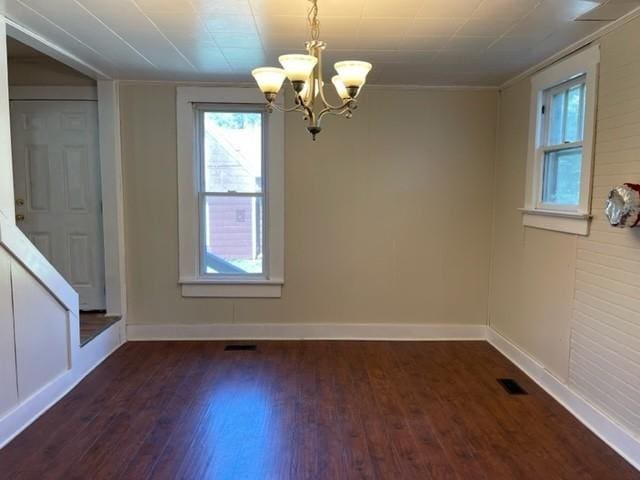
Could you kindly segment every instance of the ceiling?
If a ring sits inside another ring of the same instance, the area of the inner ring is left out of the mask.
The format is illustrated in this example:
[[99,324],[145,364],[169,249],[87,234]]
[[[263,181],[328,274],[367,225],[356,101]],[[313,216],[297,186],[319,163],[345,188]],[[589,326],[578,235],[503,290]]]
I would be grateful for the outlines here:
[[[328,44],[325,67],[340,59],[368,60],[374,64],[369,83],[412,85],[477,85],[496,86],[639,6],[639,0],[319,0],[321,36]],[[308,36],[306,18],[309,2],[305,0],[1,0],[6,16],[61,47],[112,78],[149,80],[250,81],[249,71],[257,66],[276,65],[278,54],[301,51]]]

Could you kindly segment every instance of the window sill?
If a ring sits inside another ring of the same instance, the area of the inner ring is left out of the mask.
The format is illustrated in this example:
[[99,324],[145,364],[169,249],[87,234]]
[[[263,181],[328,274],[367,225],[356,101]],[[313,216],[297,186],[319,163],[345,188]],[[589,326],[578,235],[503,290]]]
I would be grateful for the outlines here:
[[549,210],[531,209],[521,208],[523,225],[529,227],[568,233],[585,236],[589,234],[589,228],[591,216],[587,214]]
[[180,279],[180,283],[183,297],[206,297],[229,298],[280,298],[283,283],[283,280],[247,279],[240,279],[236,280],[232,279],[216,280],[208,279],[194,278],[192,279]]

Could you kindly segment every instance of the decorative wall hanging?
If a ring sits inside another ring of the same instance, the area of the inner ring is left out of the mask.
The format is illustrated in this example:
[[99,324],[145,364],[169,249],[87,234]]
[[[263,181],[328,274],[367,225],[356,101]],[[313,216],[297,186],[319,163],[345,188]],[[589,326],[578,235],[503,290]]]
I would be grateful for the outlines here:
[[625,183],[614,188],[609,192],[605,207],[605,214],[609,222],[613,226],[622,228],[629,227],[637,227],[640,223],[640,184]]

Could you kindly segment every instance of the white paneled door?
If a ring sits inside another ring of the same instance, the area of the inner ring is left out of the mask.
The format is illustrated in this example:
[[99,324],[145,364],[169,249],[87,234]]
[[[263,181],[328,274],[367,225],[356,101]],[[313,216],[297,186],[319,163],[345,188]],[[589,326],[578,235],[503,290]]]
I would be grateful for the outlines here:
[[17,225],[79,293],[81,310],[105,310],[105,291],[98,138],[97,103],[90,101],[11,101],[11,126]]

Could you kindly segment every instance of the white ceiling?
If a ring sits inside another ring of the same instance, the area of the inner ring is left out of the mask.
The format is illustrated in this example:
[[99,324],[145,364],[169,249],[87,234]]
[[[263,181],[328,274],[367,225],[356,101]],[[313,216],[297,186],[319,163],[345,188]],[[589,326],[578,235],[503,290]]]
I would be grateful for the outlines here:
[[[327,42],[325,70],[337,59],[359,59],[374,63],[370,83],[415,85],[498,85],[640,5],[639,0],[320,0],[321,39]],[[309,2],[305,0],[3,0],[6,16],[70,52],[113,78],[137,79],[220,81],[250,81],[249,71],[256,66],[277,65],[278,54],[301,51],[308,36],[306,18]]]

